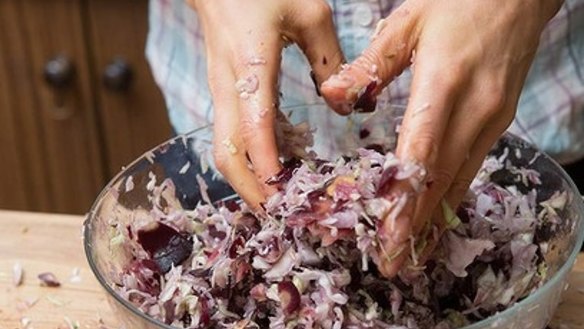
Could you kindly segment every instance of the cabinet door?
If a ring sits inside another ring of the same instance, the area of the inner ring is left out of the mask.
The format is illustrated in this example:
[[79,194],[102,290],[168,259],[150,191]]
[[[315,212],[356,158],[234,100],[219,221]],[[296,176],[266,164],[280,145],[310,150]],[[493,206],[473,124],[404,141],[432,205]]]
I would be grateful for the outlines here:
[[[88,9],[92,46],[95,60],[96,80],[96,90],[98,91],[99,113],[103,126],[104,138],[110,177],[119,171],[121,167],[171,136],[171,131],[162,96],[153,79],[144,54],[146,36],[148,29],[148,1],[122,0],[88,0]],[[106,78],[106,70],[110,70]],[[129,71],[131,76],[126,75]]]
[[[4,66],[9,78],[0,87],[8,97],[0,109],[11,122],[3,121],[2,126],[11,126],[10,133],[1,132],[5,139],[15,140],[13,146],[0,145],[4,157],[12,157],[10,167],[20,167],[22,178],[9,180],[15,184],[22,184],[26,201],[2,205],[8,208],[19,208],[24,205],[28,209],[58,212],[81,213],[86,212],[105,182],[97,130],[97,123],[90,85],[87,47],[83,33],[82,6],[80,0],[22,0],[22,1],[1,1],[0,20],[8,39],[1,38]],[[47,83],[43,73],[52,57],[60,55],[67,67],[72,68],[63,75],[53,70],[53,84]],[[22,186],[2,187],[3,193]],[[2,167],[4,179],[11,170]]]
[[44,149],[41,145],[40,123],[37,119],[36,110],[36,101],[32,84],[33,74],[30,64],[30,54],[27,50],[27,44],[22,34],[23,28],[21,9],[18,1],[0,1],[0,156],[0,208],[38,210],[47,210],[49,206],[48,178],[45,174],[45,158]]

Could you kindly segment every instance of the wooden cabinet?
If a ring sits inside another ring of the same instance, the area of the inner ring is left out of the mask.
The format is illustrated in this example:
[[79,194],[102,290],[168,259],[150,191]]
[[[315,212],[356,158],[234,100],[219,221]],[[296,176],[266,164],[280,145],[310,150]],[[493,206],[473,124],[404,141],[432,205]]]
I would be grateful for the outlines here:
[[169,137],[171,132],[161,95],[154,83],[144,56],[144,47],[147,30],[147,1],[135,0],[0,0],[0,208],[73,213],[85,213],[100,190],[122,166]]

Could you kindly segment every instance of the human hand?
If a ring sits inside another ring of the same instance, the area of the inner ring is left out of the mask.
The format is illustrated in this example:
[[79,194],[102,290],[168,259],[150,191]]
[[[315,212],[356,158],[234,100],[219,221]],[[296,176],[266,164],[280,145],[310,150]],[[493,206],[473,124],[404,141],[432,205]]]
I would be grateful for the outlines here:
[[[419,164],[428,171],[418,178],[426,183],[426,190],[417,197],[411,197],[397,218],[386,218],[381,235],[388,257],[380,265],[380,269],[385,275],[392,276],[398,272],[416,243],[423,240],[426,247],[419,257],[423,258],[436,244],[446,225],[440,204],[442,199],[455,210],[489,150],[514,118],[519,96],[538,45],[540,35],[545,25],[555,15],[562,1],[542,0],[517,0],[501,1],[479,0],[409,0],[378,25],[378,30],[370,46],[355,62],[322,84],[321,93],[333,108],[359,107],[363,110],[374,110],[374,96],[409,65],[413,70],[411,95],[401,128],[396,152],[401,159]],[[387,197],[394,200],[403,193],[417,195],[406,182],[398,182],[386,193]]]
[[296,42],[303,51],[312,67],[315,79],[319,83],[337,71],[344,59],[334,29],[331,10],[325,0],[268,0],[246,1],[214,0],[193,0],[188,3],[197,11],[203,28],[206,47],[209,83],[214,105],[214,160],[218,169],[241,197],[253,208],[257,209],[266,196],[274,192],[274,187],[267,185],[266,180],[276,174],[281,168],[274,130],[278,99],[278,76],[280,68],[282,48],[291,42]]

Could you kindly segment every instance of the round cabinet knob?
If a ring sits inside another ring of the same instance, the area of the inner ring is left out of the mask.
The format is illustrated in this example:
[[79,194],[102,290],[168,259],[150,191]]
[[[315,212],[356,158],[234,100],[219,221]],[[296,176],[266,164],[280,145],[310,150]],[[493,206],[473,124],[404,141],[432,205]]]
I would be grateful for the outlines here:
[[47,83],[56,88],[63,88],[69,86],[73,80],[75,75],[75,69],[73,64],[70,59],[63,55],[58,55],[49,60],[45,65],[44,70],[44,77]]
[[119,92],[127,90],[130,86],[132,81],[133,75],[132,69],[129,65],[124,59],[120,58],[116,58],[106,66],[103,76],[103,82],[106,88],[110,90]]

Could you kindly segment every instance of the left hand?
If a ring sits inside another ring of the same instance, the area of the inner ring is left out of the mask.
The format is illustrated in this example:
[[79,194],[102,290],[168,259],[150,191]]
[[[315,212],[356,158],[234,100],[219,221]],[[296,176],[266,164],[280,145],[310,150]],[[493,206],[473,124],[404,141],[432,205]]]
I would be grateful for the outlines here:
[[[428,188],[417,198],[411,198],[392,226],[387,219],[383,228],[385,249],[390,253],[397,251],[399,255],[382,263],[379,269],[387,276],[396,275],[410,252],[410,239],[419,238],[420,232],[442,220],[441,200],[445,200],[453,209],[458,205],[489,150],[514,118],[519,96],[538,45],[539,38],[545,25],[559,9],[562,1],[552,0],[408,0],[380,24],[380,29],[371,44],[358,59],[345,69],[322,84],[321,91],[328,103],[335,109],[354,105],[367,87],[374,96],[408,66],[412,66],[413,74],[410,98],[401,129],[396,152],[402,160],[413,161],[427,169]],[[431,249],[444,229],[444,225],[440,225],[428,234],[434,237],[426,250]],[[409,193],[403,184],[390,190],[388,197],[402,193]],[[377,77],[376,85],[371,82]]]
[[207,57],[208,81],[213,101],[214,120],[213,125],[213,152],[215,165],[241,198],[254,210],[261,211],[266,197],[276,192],[274,187],[265,182],[281,170],[275,130],[278,102],[278,82],[280,71],[282,49],[290,42],[295,42],[304,53],[311,66],[316,81],[321,82],[337,71],[344,59],[334,28],[332,10],[325,0],[258,0],[250,1],[228,0],[189,0],[189,4],[196,10],[203,30]]

